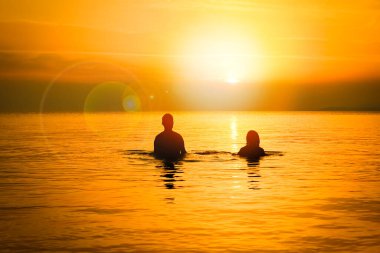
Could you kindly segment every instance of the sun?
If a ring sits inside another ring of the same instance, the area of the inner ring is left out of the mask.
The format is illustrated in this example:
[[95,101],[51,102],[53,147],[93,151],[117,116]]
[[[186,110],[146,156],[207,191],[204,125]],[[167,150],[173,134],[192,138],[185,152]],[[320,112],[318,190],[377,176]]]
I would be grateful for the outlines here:
[[240,80],[235,73],[231,72],[229,72],[225,79],[225,83],[232,85],[236,85],[236,84],[240,83]]
[[[267,59],[265,52],[266,47],[261,42],[260,38],[252,31],[246,29],[242,26],[231,24],[222,23],[218,24],[210,23],[202,23],[202,25],[194,26],[198,29],[192,29],[183,33],[173,49],[175,53],[170,59],[174,70],[172,77],[178,85],[173,86],[173,93],[178,94],[183,104],[200,108],[238,108],[238,105],[251,104],[253,96],[256,98],[260,93],[261,88],[265,83],[268,64],[264,61]],[[251,90],[255,89],[255,92],[247,92]]]
[[234,85],[244,82],[254,82],[262,78],[261,66],[258,47],[256,47],[254,41],[232,31],[229,33],[226,31],[222,33],[217,33],[199,34],[188,39],[184,48],[181,59],[182,73],[188,81],[207,83],[216,83]]

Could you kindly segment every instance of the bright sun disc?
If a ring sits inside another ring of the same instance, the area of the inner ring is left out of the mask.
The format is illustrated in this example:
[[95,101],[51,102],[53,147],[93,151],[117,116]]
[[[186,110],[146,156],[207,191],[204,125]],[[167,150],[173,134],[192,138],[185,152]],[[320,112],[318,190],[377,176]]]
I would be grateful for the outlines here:
[[197,81],[212,83],[225,83],[233,85],[242,82],[255,82],[261,79],[262,75],[260,70],[261,60],[258,53],[258,49],[253,42],[241,34],[232,32],[230,34],[226,33],[208,34],[200,34],[188,40],[184,49],[184,56],[182,59],[183,72],[184,76],[187,80],[192,82]]
[[234,75],[235,74],[229,73],[226,78],[225,81],[227,83],[233,85],[237,84],[241,81]]

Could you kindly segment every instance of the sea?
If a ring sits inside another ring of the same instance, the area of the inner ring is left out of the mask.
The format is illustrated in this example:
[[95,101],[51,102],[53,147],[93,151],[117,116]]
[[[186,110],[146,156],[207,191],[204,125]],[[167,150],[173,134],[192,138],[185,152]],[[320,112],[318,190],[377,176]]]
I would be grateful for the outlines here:
[[[172,111],[174,118],[174,130],[183,136],[188,154],[182,160],[171,162],[155,159],[152,153],[154,137],[162,131],[161,118],[165,112],[0,114],[0,252],[276,252],[380,252],[380,113],[371,112],[188,112]],[[245,143],[246,132],[256,129],[261,139],[261,146],[268,155],[256,161],[240,158],[236,154]]]

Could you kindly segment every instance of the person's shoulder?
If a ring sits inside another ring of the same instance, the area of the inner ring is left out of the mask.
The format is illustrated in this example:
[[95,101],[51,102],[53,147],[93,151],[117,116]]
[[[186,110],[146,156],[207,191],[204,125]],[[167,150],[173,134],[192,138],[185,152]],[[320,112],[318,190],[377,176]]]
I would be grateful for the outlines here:
[[161,138],[164,134],[164,132],[160,132],[162,133],[157,134],[155,138],[156,139],[157,139]]
[[242,147],[239,151],[238,154],[238,155],[243,156],[245,156],[247,152],[247,146]]
[[182,138],[182,135],[174,131],[172,131],[172,134],[178,138]]

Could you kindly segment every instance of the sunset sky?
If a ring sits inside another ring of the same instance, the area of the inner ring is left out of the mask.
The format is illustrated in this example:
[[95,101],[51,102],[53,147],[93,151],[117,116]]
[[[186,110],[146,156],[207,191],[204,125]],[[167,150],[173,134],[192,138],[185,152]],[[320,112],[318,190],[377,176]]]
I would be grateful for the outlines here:
[[202,1],[192,0],[164,1],[142,0],[138,1],[116,0],[104,1],[96,0],[54,1],[32,0],[1,0],[0,5],[0,111],[43,111],[118,110],[120,102],[125,110],[163,109],[218,109],[239,110],[254,109],[283,110],[292,109],[313,110],[327,108],[380,108],[380,9],[380,0],[340,0],[322,1],[318,0],[224,1]]

